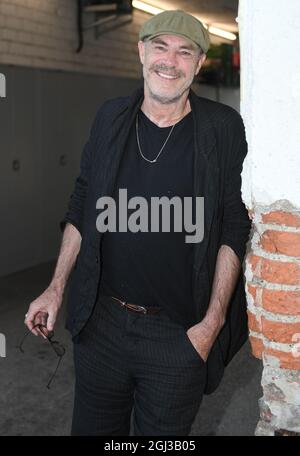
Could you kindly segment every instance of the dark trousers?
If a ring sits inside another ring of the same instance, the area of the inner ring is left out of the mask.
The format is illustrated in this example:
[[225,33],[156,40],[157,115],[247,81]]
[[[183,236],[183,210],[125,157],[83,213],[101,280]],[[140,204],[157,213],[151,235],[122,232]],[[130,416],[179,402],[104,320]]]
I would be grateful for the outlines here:
[[133,435],[155,436],[160,435],[169,435],[184,436],[188,435],[202,400],[206,377],[206,365],[190,341],[184,328],[176,323],[163,311],[155,315],[139,314],[121,306],[112,298],[100,296],[91,317],[74,344],[75,394],[71,435],[130,435],[130,427],[131,413],[133,409]]

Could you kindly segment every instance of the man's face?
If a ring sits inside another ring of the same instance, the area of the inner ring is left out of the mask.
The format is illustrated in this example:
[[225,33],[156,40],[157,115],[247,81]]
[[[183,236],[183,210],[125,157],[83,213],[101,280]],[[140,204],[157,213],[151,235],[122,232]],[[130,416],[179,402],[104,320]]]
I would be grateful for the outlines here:
[[177,100],[188,90],[192,83],[195,75],[198,73],[206,57],[205,54],[200,55],[200,51],[196,44],[190,40],[180,36],[166,34],[157,36],[147,42],[139,41],[138,44],[140,60],[143,65],[143,76],[149,95],[156,100],[164,104],[171,103]]

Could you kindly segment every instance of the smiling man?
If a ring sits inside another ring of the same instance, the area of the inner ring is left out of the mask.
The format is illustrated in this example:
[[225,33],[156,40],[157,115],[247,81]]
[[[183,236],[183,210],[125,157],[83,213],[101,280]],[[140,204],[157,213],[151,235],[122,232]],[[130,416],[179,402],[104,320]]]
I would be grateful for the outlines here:
[[[81,158],[81,169],[61,228],[64,232],[61,249],[52,281],[43,294],[31,303],[25,322],[35,335],[41,334],[32,326],[38,322],[46,323],[48,332],[53,329],[69,275],[73,268],[68,298],[67,326],[73,339],[76,383],[71,435],[129,435],[132,410],[134,435],[188,435],[204,395],[215,391],[221,380],[225,367],[247,339],[247,318],[242,266],[251,223],[241,197],[241,170],[247,151],[244,126],[240,115],[230,107],[197,96],[191,89],[192,82],[204,63],[209,44],[208,34],[201,22],[185,12],[178,10],[162,12],[144,23],[140,30],[138,49],[143,71],[144,84],[131,95],[106,101],[99,109]],[[198,197],[204,200],[203,220],[196,219],[197,225],[204,224],[200,242],[186,242],[186,229],[179,229],[173,212],[169,231],[164,230],[156,216],[148,215],[151,198],[166,198],[192,205]],[[114,213],[119,214],[126,229],[100,230],[98,208],[103,208],[101,197],[114,200]],[[151,221],[151,228],[137,230],[136,218],[133,231],[127,229],[127,222],[139,201],[143,201],[143,217]],[[126,203],[118,202],[119,189],[126,190]],[[49,315],[46,321],[41,320],[42,311]]]
[[178,104],[178,108],[183,107],[187,97],[189,89],[193,81],[195,75],[197,75],[206,57],[201,48],[186,38],[172,35],[162,34],[145,42],[141,41],[138,43],[141,61],[143,65],[143,74],[145,82],[146,100],[154,100],[161,104],[168,104],[170,109],[170,105]]

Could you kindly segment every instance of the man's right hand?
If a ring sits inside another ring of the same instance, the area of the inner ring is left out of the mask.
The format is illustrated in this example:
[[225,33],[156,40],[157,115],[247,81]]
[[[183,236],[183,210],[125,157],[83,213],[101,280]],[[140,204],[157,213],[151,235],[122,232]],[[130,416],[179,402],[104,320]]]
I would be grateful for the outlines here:
[[40,335],[46,339],[45,335],[41,332],[39,328],[37,327],[33,329],[34,325],[41,324],[47,326],[42,330],[48,335],[53,331],[54,327],[57,317],[58,312],[62,304],[63,297],[63,293],[50,285],[39,297],[32,301],[27,312],[27,316],[24,321],[25,324],[32,333],[37,336]]
[[58,259],[53,276],[50,282],[50,284],[43,293],[30,304],[24,323],[33,334],[42,336],[43,338],[47,338],[38,327],[32,328],[37,324],[41,324],[47,327],[42,329],[47,336],[53,331],[58,312],[62,304],[64,289],[71,271],[74,265],[80,249],[81,241],[81,235],[77,228],[70,223],[67,223],[64,230],[63,236]]

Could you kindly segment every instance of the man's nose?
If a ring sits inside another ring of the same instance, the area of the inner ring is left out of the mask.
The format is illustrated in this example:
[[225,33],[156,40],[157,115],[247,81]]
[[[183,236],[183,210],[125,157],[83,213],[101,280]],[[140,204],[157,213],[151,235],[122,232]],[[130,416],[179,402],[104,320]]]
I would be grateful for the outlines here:
[[175,69],[177,65],[177,55],[176,51],[168,50],[168,51],[164,57],[164,59],[167,65],[171,67],[173,68],[171,69]]

